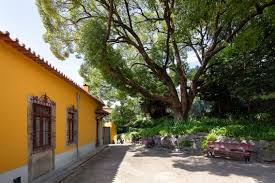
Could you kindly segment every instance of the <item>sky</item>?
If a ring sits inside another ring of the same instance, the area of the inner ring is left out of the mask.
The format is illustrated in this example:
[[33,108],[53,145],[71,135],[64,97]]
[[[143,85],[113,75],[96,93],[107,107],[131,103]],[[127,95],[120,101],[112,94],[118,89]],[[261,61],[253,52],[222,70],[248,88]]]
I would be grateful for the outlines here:
[[[44,28],[34,0],[0,0],[0,31],[9,31],[11,38],[18,38],[20,42],[25,44],[27,48],[29,47],[46,60],[60,71],[78,84],[83,85],[83,79],[78,73],[80,66],[83,61],[78,59],[73,56],[68,59],[64,61],[59,60],[51,53],[49,45],[45,43],[42,37],[45,30]],[[187,60],[192,68],[197,65],[197,61],[195,58],[195,54],[189,52]]]
[[78,71],[82,62],[82,61],[72,56],[72,57],[64,61],[59,60],[51,53],[49,45],[45,43],[42,37],[45,30],[44,28],[34,0],[0,0],[0,31],[9,31],[11,38],[18,38],[20,42],[25,44],[27,48],[29,47],[63,73],[78,84],[83,86],[83,78],[79,75]]

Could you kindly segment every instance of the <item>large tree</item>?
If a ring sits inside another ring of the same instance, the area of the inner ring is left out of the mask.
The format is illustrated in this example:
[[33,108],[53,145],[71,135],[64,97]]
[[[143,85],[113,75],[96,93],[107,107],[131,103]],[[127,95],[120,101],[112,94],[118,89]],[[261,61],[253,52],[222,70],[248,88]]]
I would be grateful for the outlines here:
[[248,107],[248,112],[251,101],[258,97],[272,93],[275,91],[275,47],[274,43],[275,37],[274,13],[270,12],[255,20],[253,20],[247,30],[241,33],[236,40],[235,43],[225,49],[218,56],[211,60],[208,71],[201,80],[199,92],[201,97],[204,99],[219,102],[217,103],[222,103],[226,102],[226,98],[237,98],[246,103]]
[[[191,107],[194,98],[197,94],[199,80],[206,72],[210,60],[222,50],[232,43],[241,31],[245,31],[252,20],[271,10],[275,3],[275,0],[246,0],[242,1],[234,0],[149,0],[145,1],[131,0],[36,0],[46,31],[44,38],[50,44],[53,52],[59,59],[65,59],[72,53],[76,53],[80,56],[92,67],[98,68],[106,80],[114,86],[133,94],[140,94],[149,99],[166,103],[172,110],[176,119],[181,120],[186,118]],[[186,52],[191,50],[195,52],[200,65],[194,73],[191,79],[187,79]]]

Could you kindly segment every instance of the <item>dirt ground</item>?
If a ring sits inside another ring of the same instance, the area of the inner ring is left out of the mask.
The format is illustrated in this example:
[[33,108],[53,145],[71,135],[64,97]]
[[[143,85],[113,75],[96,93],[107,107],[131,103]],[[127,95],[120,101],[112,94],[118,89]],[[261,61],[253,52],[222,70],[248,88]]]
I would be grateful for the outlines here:
[[275,164],[263,164],[254,162],[246,164],[242,161],[230,160],[219,158],[209,158],[201,156],[187,156],[180,153],[169,153],[168,151],[161,149],[145,149],[139,146],[114,145],[114,146],[109,147],[79,168],[75,173],[68,177],[64,182],[69,183],[275,183]]

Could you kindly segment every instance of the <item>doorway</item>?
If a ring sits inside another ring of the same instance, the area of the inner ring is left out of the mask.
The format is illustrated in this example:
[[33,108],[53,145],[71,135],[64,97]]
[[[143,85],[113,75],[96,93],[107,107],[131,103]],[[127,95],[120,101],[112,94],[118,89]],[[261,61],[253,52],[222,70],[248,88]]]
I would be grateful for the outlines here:
[[103,144],[110,144],[110,127],[103,127]]
[[100,127],[100,123],[99,119],[96,119],[96,146],[98,147],[100,144],[100,136],[99,131]]
[[28,106],[28,152],[29,150],[28,157],[28,171],[29,183],[41,176],[49,172],[54,169],[55,151],[54,153],[55,145],[55,103],[48,98],[46,94],[40,97],[29,97]]

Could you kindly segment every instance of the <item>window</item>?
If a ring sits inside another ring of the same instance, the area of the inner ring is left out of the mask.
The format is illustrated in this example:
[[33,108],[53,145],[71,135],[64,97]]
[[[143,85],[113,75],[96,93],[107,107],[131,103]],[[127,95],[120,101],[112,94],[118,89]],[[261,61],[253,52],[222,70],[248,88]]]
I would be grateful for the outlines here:
[[68,115],[68,143],[73,143],[74,141],[74,113],[69,112]]
[[28,126],[27,124],[28,130],[28,149],[31,155],[45,151],[52,150],[54,150],[55,146],[55,134],[56,110],[56,106],[55,102],[50,99],[47,95],[46,93],[40,97],[36,96],[29,96],[28,99],[28,113],[27,118]]
[[74,107],[74,106],[67,108],[67,142],[68,146],[70,144],[75,144],[77,141],[77,111]]
[[51,147],[51,108],[50,106],[42,105],[44,104],[33,103],[33,150],[35,151],[43,149],[47,149],[47,148]]

